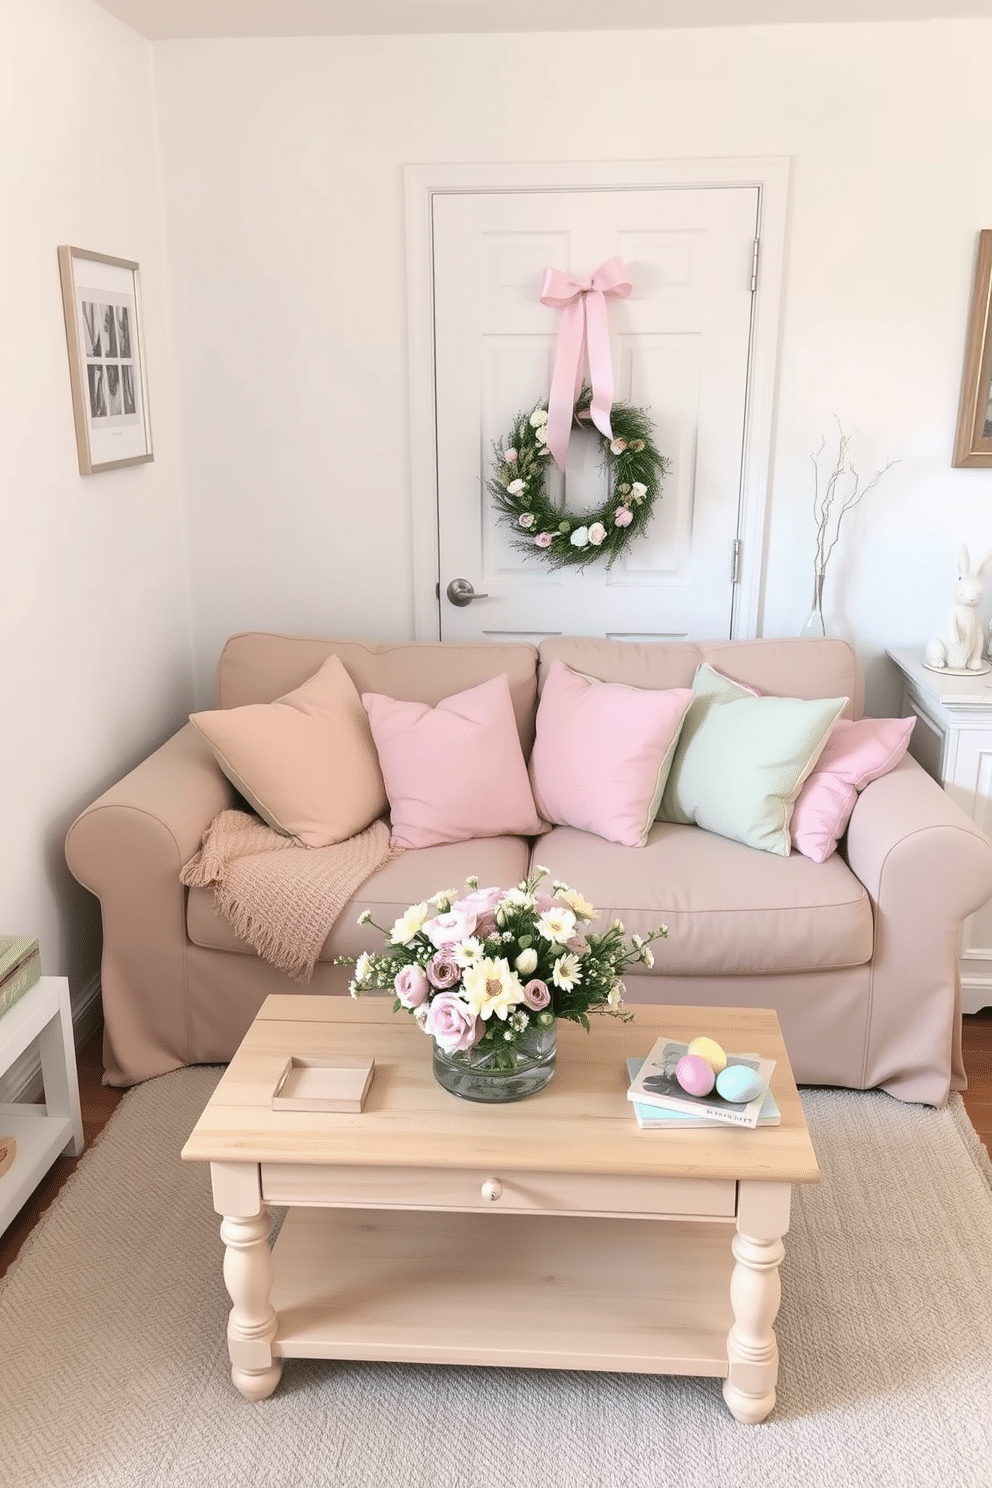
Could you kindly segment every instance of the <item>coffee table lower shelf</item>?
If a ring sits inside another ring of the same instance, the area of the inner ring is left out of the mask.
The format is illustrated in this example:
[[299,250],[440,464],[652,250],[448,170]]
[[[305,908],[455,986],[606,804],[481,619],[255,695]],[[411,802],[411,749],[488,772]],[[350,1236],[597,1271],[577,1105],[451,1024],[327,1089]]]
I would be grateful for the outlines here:
[[273,1356],[698,1375],[725,1378],[728,1373],[727,1334],[733,1322],[730,1299],[734,1221],[670,1221],[409,1210],[366,1210],[294,1207],[288,1211],[274,1247],[271,1303],[278,1317]]

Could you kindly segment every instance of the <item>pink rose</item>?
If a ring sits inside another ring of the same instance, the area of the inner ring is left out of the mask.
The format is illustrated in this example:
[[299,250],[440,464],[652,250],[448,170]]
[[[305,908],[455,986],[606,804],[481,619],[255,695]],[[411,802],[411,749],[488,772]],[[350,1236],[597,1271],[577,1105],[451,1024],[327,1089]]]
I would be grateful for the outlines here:
[[557,534],[548,532],[543,532],[536,535],[534,539],[535,544],[540,548],[545,549],[549,547]]
[[394,977],[394,988],[401,1005],[409,1009],[416,1008],[424,1002],[430,989],[427,978],[422,968],[415,964],[408,964]]
[[633,515],[630,509],[624,506],[619,506],[616,511],[614,518],[614,522],[616,526],[621,528],[629,526],[633,519]]
[[551,995],[546,983],[539,979],[532,979],[523,987],[523,999],[527,1007],[535,1011],[539,1011],[548,1006],[551,1000]]
[[441,992],[431,1001],[429,1013],[424,1025],[425,1032],[432,1036],[439,1047],[448,1052],[463,1051],[471,1048],[476,1039],[476,1017],[466,1003],[454,993]]
[[423,934],[441,951],[472,935],[476,927],[477,915],[468,910],[454,906],[447,912],[436,916],[425,923],[423,927]]
[[461,972],[459,967],[449,952],[445,950],[439,950],[427,965],[426,971],[429,981],[436,987],[440,989],[450,988],[460,980]]
[[477,889],[459,898],[452,906],[452,910],[478,916],[491,913],[504,895],[504,890],[500,887],[489,887]]

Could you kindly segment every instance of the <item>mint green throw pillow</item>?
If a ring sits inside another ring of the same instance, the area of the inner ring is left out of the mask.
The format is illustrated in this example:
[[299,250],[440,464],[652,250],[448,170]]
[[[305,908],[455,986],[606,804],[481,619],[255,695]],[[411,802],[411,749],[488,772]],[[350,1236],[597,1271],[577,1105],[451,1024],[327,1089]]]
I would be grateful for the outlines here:
[[846,705],[848,698],[805,700],[756,695],[702,663],[693,680],[693,700],[687,711],[657,819],[693,825],[759,849],[787,857],[791,849],[790,824],[794,802],[818,759],[832,727]]

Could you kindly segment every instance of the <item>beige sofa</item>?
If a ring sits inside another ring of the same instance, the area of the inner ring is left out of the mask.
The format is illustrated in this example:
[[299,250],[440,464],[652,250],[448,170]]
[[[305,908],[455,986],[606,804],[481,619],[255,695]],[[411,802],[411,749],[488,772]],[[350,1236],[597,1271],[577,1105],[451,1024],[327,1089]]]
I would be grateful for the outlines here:
[[[381,946],[378,933],[355,923],[362,909],[388,925],[410,904],[475,874],[482,884],[514,885],[536,861],[584,893],[606,918],[620,917],[632,933],[666,922],[670,938],[657,944],[654,969],[626,979],[629,1001],[775,1008],[799,1082],[885,1089],[901,1099],[938,1105],[965,1083],[961,1054],[957,949],[960,922],[992,895],[992,844],[909,756],[860,794],[839,852],[819,865],[800,855],[775,856],[690,826],[656,822],[643,849],[626,847],[562,826],[535,840],[502,837],[408,851],[372,875],[341,915],[323,948],[309,991],[346,994],[349,972],[331,960]],[[106,1078],[126,1085],[187,1064],[228,1060],[267,994],[302,990],[237,938],[207,889],[184,889],[179,876],[216,812],[240,802],[201,735],[189,724],[81,814],[67,835],[69,869],[101,902],[104,938],[102,964]],[[855,654],[844,641],[806,639],[642,644],[598,639],[554,638],[540,644],[379,644],[250,633],[232,637],[219,660],[217,706],[270,702],[310,677],[331,652],[337,654],[360,690],[430,703],[506,672],[525,756],[532,746],[539,688],[552,658],[599,679],[654,688],[689,687],[700,661],[761,692],[803,698],[848,697],[847,717],[861,716],[864,682]]]

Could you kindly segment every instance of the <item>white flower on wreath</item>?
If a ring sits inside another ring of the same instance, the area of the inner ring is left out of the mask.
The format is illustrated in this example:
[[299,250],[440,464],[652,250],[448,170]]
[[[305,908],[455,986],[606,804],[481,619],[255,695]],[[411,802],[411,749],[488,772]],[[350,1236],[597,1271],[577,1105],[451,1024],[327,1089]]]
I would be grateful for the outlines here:
[[529,512],[524,512],[518,517],[518,522],[521,527],[528,529],[534,524],[535,518],[533,513]]
[[529,422],[534,429],[539,429],[548,423],[548,412],[542,408],[538,408],[530,415]]
[[577,528],[571,533],[570,540],[571,545],[581,548],[587,546],[589,541],[589,528],[584,525]]
[[[535,431],[535,439],[536,443],[546,447],[548,435],[547,427],[544,424]],[[545,454],[548,450],[545,448]]]
[[519,495],[525,490],[525,481],[518,477],[509,483],[506,488],[509,495]]
[[425,901],[408,908],[403,915],[395,921],[390,934],[390,943],[404,945],[410,944],[426,922],[430,914],[430,908]]
[[604,525],[597,522],[589,526],[588,533],[589,542],[593,545],[597,546],[601,545],[605,540],[607,533]]
[[647,486],[640,482],[632,482],[630,494],[637,501],[643,500],[647,493]]
[[575,913],[570,909],[554,906],[539,916],[536,925],[539,934],[553,944],[566,944],[575,933],[576,921]]
[[579,957],[572,953],[567,953],[559,958],[554,965],[552,974],[555,985],[564,991],[569,991],[582,980]]
[[617,438],[612,441],[610,447],[611,452],[615,455],[621,455],[627,448],[627,441],[621,438]]
[[504,957],[486,958],[466,970],[463,978],[462,997],[472,1012],[486,1021],[494,1014],[504,1022],[509,1013],[523,998],[523,987]]

